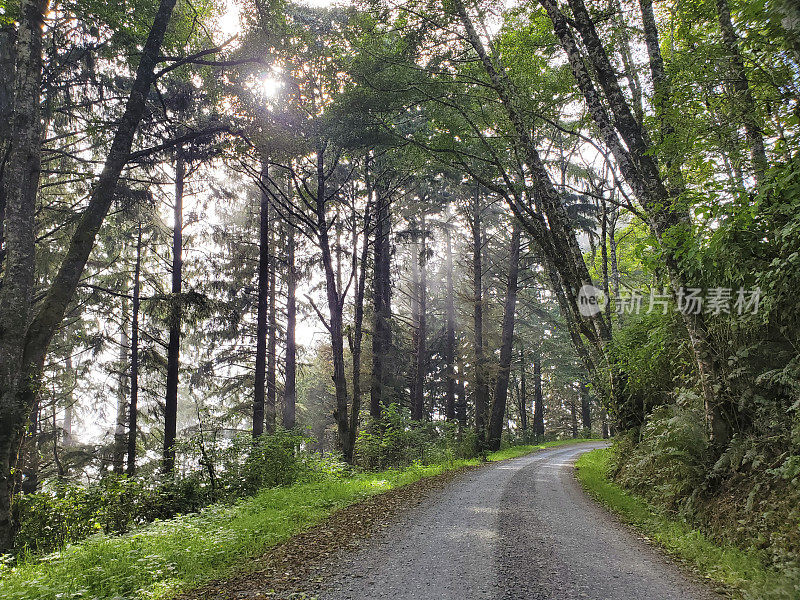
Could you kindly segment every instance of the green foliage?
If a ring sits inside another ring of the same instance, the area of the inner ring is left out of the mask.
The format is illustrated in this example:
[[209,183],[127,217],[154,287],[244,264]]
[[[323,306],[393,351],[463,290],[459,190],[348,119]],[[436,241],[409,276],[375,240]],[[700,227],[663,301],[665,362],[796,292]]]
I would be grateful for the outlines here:
[[223,451],[222,462],[224,466],[223,474],[220,479],[220,485],[225,495],[236,497],[251,495],[261,489],[280,486],[289,485],[311,475],[313,456],[298,452],[299,448],[309,440],[298,434],[279,429],[275,434],[262,436],[255,442],[248,436],[240,436],[227,448]]
[[195,512],[210,502],[210,493],[196,477],[149,485],[142,481],[121,476],[109,475],[98,484],[87,486],[72,484],[58,485],[53,491],[19,495],[15,500],[14,510],[19,529],[16,540],[16,551],[21,554],[38,554],[51,552],[98,532],[113,534],[123,533],[138,525],[160,519],[170,518],[178,514]]
[[[314,455],[298,451],[306,439],[294,433],[279,431],[272,436],[264,436],[254,443],[250,436],[239,436],[223,449],[209,449],[205,454],[207,463],[204,468],[178,479],[167,479],[150,483],[142,479],[107,474],[99,483],[87,486],[76,484],[57,484],[52,491],[18,495],[15,500],[14,509],[19,529],[16,541],[16,552],[25,556],[55,551],[95,533],[116,534],[125,533],[137,526],[181,514],[194,513],[217,500],[230,501],[255,494],[259,490],[289,485],[299,481],[334,473],[330,461],[319,464]],[[211,477],[208,472],[216,472],[220,464],[224,466],[221,476]]]
[[416,462],[429,463],[473,457],[476,446],[473,432],[464,432],[459,439],[457,432],[457,427],[454,423],[436,422],[416,422],[411,419],[409,410],[396,404],[392,404],[383,410],[381,421],[375,425],[375,430],[361,430],[356,445],[356,463],[368,469],[385,468],[392,465],[408,465]]
[[702,410],[702,403],[689,392],[683,396],[690,396],[689,407],[672,405],[659,407],[649,416],[646,424],[641,431],[641,439],[638,444],[633,444],[633,432],[627,433],[616,446],[613,463],[616,467],[616,480],[625,487],[651,500],[656,500],[666,508],[675,509],[703,484],[708,463],[709,451]]

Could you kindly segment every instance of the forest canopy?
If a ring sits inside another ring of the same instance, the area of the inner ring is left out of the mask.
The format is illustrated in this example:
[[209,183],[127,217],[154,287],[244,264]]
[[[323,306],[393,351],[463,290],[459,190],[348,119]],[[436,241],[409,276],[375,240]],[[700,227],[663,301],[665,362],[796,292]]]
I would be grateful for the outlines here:
[[[548,0],[509,2],[364,0],[346,4],[235,0],[224,5],[203,0],[1,0],[0,5],[0,554],[45,553],[80,540],[98,528],[114,532],[297,481],[312,469],[380,469],[420,462],[479,456],[506,446],[561,437],[616,437],[613,476],[624,486],[703,522],[717,522],[721,536],[747,546],[757,539],[777,563],[800,551],[796,527],[800,469],[800,300],[800,12],[791,0]],[[91,509],[124,496],[139,508],[120,522]],[[45,514],[61,514],[58,534],[39,534]],[[737,507],[721,518],[726,493]]]

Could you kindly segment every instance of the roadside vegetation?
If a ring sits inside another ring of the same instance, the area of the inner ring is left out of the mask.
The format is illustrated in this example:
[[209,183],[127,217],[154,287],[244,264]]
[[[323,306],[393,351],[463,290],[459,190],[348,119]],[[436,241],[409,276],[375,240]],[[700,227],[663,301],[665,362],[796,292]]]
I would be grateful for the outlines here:
[[[738,597],[756,600],[794,600],[800,596],[800,572],[791,568],[782,570],[770,565],[769,556],[755,548],[743,548],[733,544],[725,536],[687,519],[686,514],[668,510],[663,502],[654,501],[659,497],[659,490],[655,489],[645,497],[629,490],[614,481],[615,448],[606,448],[583,454],[576,463],[578,478],[586,491],[668,553],[678,558],[692,569],[718,586]],[[797,528],[797,522],[789,525]]]

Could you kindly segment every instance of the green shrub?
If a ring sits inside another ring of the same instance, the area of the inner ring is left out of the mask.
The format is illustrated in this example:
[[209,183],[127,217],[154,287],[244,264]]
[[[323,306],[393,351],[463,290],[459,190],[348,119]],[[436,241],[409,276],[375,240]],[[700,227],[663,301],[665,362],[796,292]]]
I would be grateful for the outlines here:
[[[181,478],[157,480],[150,483],[140,479],[107,473],[100,482],[87,486],[69,483],[57,483],[52,489],[31,494],[20,494],[15,498],[14,513],[18,529],[14,553],[25,555],[53,552],[96,533],[123,534],[142,524],[173,518],[177,515],[195,513],[217,500],[233,500],[255,494],[262,489],[288,485],[313,476],[333,473],[333,464],[298,451],[306,439],[291,432],[279,431],[272,435],[264,436],[255,443],[249,435],[236,438],[224,448],[204,449],[209,463]],[[210,475],[219,469],[222,475]]]
[[298,451],[306,440],[302,435],[279,429],[275,434],[263,436],[254,442],[250,436],[239,436],[222,454],[223,472],[219,484],[225,495],[234,498],[252,495],[260,489],[288,485],[308,476],[312,471],[308,458]]
[[409,410],[396,404],[391,404],[383,410],[380,423],[375,425],[373,430],[361,430],[356,445],[356,464],[368,469],[381,469],[393,466],[405,466],[417,462],[428,464],[439,462],[446,462],[475,456],[476,443],[474,433],[464,431],[459,437],[457,424],[440,421],[434,422],[418,422],[411,419]]
[[[648,420],[641,432],[641,441],[635,445],[632,435],[622,436],[615,449],[616,478],[622,485],[651,500],[657,498],[659,503],[668,508],[677,509],[682,501],[687,499],[703,484],[707,467],[709,447],[702,410],[693,407],[670,405],[658,408],[649,415]],[[686,392],[684,397],[688,398],[692,395]]]

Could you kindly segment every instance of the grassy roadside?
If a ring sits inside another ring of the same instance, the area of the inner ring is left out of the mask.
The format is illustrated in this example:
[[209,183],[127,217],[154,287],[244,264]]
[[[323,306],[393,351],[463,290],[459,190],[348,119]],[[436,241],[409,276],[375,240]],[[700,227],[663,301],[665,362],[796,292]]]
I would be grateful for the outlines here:
[[[430,465],[418,465],[375,473],[364,473],[342,478],[331,478],[279,488],[267,489],[234,505],[213,505],[199,513],[154,523],[122,536],[95,536],[39,561],[23,563],[12,569],[0,570],[0,597],[7,600],[57,600],[72,598],[153,600],[167,597],[236,571],[247,560],[261,555],[271,547],[320,522],[336,510],[373,495],[451,470],[481,464],[477,458]],[[580,440],[567,440],[531,446],[515,446],[488,455],[487,460],[494,461],[517,457],[538,450]]]
[[800,597],[800,583],[788,575],[766,568],[756,554],[733,546],[716,544],[699,531],[661,512],[641,498],[627,492],[610,480],[607,475],[611,449],[600,449],[581,455],[576,464],[578,478],[585,490],[626,522],[634,526],[667,552],[683,561],[701,575],[719,586],[734,597],[763,600],[791,600]]

